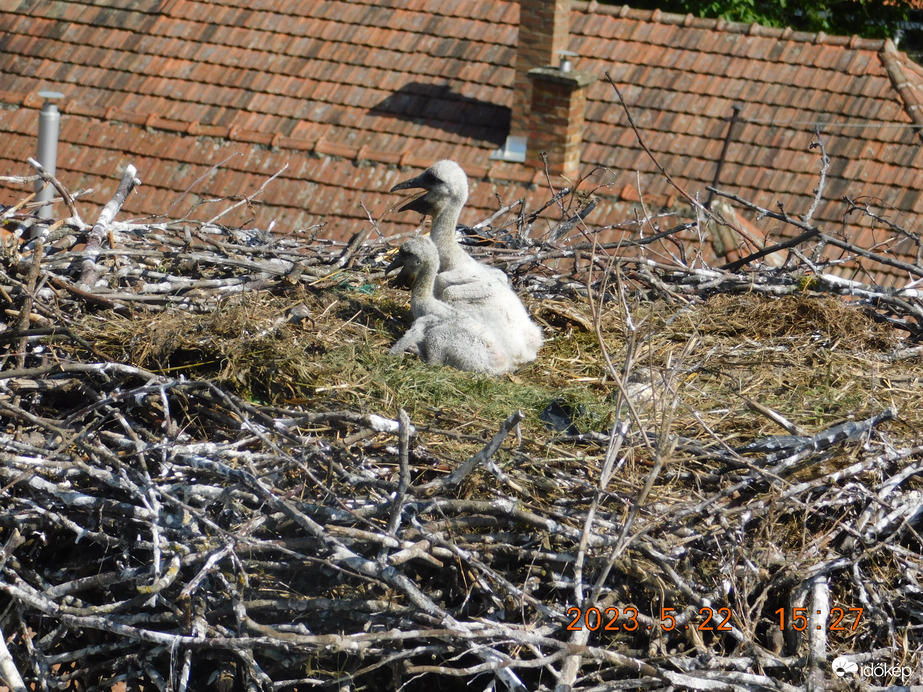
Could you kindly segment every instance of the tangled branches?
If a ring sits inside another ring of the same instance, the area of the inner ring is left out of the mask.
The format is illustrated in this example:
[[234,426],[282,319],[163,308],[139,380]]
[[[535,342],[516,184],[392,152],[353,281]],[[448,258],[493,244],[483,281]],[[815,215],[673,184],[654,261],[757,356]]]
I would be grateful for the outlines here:
[[[54,222],[43,241],[5,253],[0,280],[5,311],[16,321],[0,337],[7,348],[0,376],[0,631],[0,675],[12,689],[192,689],[423,688],[499,684],[509,689],[800,689],[837,680],[832,661],[889,663],[881,684],[907,684],[919,676],[923,602],[919,585],[923,457],[914,402],[902,403],[919,383],[914,349],[864,356],[891,385],[892,404],[873,391],[847,417],[805,429],[767,402],[774,392],[740,373],[758,363],[816,374],[820,350],[841,348],[834,338],[811,350],[748,337],[718,343],[702,322],[682,333],[676,325],[702,296],[741,293],[848,292],[914,335],[920,327],[920,303],[912,294],[842,284],[827,276],[799,277],[789,269],[736,271],[663,262],[644,255],[613,260],[597,247],[548,241],[523,251],[492,250],[567,326],[548,325],[550,340],[579,344],[572,332],[582,325],[595,332],[595,349],[584,359],[553,350],[522,378],[553,380],[567,366],[569,386],[592,380],[605,407],[605,429],[553,431],[541,425],[537,410],[515,410],[488,425],[449,410],[407,412],[411,397],[373,396],[368,376],[349,386],[368,393],[355,407],[323,395],[346,387],[332,382],[286,402],[266,402],[188,369],[152,368],[111,358],[78,319],[88,314],[136,319],[141,332],[154,315],[174,311],[208,313],[232,295],[289,294],[307,286],[323,297],[349,280],[356,293],[377,276],[393,241],[334,243],[189,224],[118,224],[112,218],[91,227],[72,217]],[[332,326],[332,297],[324,310],[290,305],[250,330],[270,338],[290,326],[338,339],[362,315],[381,309],[367,302]],[[681,308],[645,332],[638,294],[679,302]],[[387,342],[370,316],[363,332],[369,360]],[[825,384],[840,402],[859,379],[836,381],[832,373]],[[713,397],[707,390],[736,377],[734,386]],[[764,434],[765,425],[784,428],[786,434]]]

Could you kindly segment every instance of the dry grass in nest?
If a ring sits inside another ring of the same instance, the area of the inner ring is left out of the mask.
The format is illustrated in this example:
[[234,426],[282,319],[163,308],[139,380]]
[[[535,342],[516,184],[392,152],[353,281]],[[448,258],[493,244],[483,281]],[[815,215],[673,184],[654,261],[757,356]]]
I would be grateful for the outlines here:
[[820,296],[803,293],[774,299],[754,294],[719,294],[708,299],[699,319],[695,326],[701,333],[743,337],[756,340],[772,339],[809,334],[820,342],[835,345],[843,341],[847,348],[891,351],[899,339],[893,329],[873,320],[856,307],[831,296]]
[[[596,334],[587,330],[599,318],[606,347],[617,369],[623,367],[628,337],[622,306],[607,302],[596,319],[586,301],[570,300],[564,318],[552,302],[531,301],[530,306],[543,322],[547,341],[537,361],[515,374],[498,379],[425,364],[410,356],[387,356],[387,348],[410,322],[408,292],[369,282],[363,273],[352,273],[336,287],[319,290],[299,288],[277,294],[262,292],[225,299],[212,314],[167,311],[129,320],[110,312],[85,316],[76,330],[109,357],[156,372],[214,379],[252,401],[329,410],[340,408],[395,417],[400,407],[408,411],[418,428],[455,431],[462,438],[437,438],[430,446],[448,462],[474,452],[497,422],[519,408],[527,414],[521,430],[527,452],[541,457],[588,452],[545,425],[538,417],[553,400],[560,400],[573,410],[577,432],[607,435],[614,419],[618,385],[606,367]],[[923,370],[916,361],[887,361],[897,342],[896,334],[840,300],[806,295],[777,298],[754,295],[717,295],[699,305],[677,307],[654,301],[631,304],[631,322],[637,324],[633,383],[653,385],[636,403],[645,426],[661,430],[665,407],[672,406],[662,384],[670,377],[679,402],[672,416],[671,431],[706,442],[715,434],[728,443],[786,432],[748,403],[758,401],[809,430],[895,406],[909,428],[923,429],[919,383]]]

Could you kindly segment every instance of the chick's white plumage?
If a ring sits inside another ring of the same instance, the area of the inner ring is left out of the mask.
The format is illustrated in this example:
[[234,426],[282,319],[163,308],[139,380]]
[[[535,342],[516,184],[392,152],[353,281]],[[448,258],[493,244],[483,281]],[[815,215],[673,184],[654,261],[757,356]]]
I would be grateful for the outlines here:
[[428,363],[446,365],[462,370],[498,374],[512,370],[514,365],[510,356],[494,333],[474,312],[442,301],[434,296],[433,290],[439,264],[438,250],[429,238],[417,237],[409,240],[403,245],[392,267],[402,263],[413,277],[411,308],[416,319],[410,329],[391,348],[392,355],[410,351]]

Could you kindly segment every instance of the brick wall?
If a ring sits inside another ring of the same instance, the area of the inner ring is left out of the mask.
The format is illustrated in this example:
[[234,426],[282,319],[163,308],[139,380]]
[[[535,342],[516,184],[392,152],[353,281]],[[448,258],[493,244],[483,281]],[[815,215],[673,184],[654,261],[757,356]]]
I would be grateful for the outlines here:
[[586,87],[594,81],[594,76],[580,72],[562,72],[556,68],[545,67],[532,69],[528,75],[532,83],[532,90],[526,160],[528,166],[542,167],[544,163],[540,153],[547,153],[549,171],[554,175],[563,176],[572,180],[579,177],[580,162],[586,107]]

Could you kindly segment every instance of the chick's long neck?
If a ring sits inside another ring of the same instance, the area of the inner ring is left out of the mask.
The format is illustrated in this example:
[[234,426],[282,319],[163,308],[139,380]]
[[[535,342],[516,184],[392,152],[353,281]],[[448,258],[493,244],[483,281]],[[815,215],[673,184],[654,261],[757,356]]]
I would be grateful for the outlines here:
[[458,243],[455,236],[455,230],[460,213],[461,205],[447,204],[433,216],[431,231],[431,237],[439,252],[440,265],[439,272],[449,271],[472,261],[471,257],[466,253]]
[[419,265],[413,285],[411,293],[412,302],[425,303],[434,300],[434,285],[437,272],[437,265],[433,262],[423,260]]

